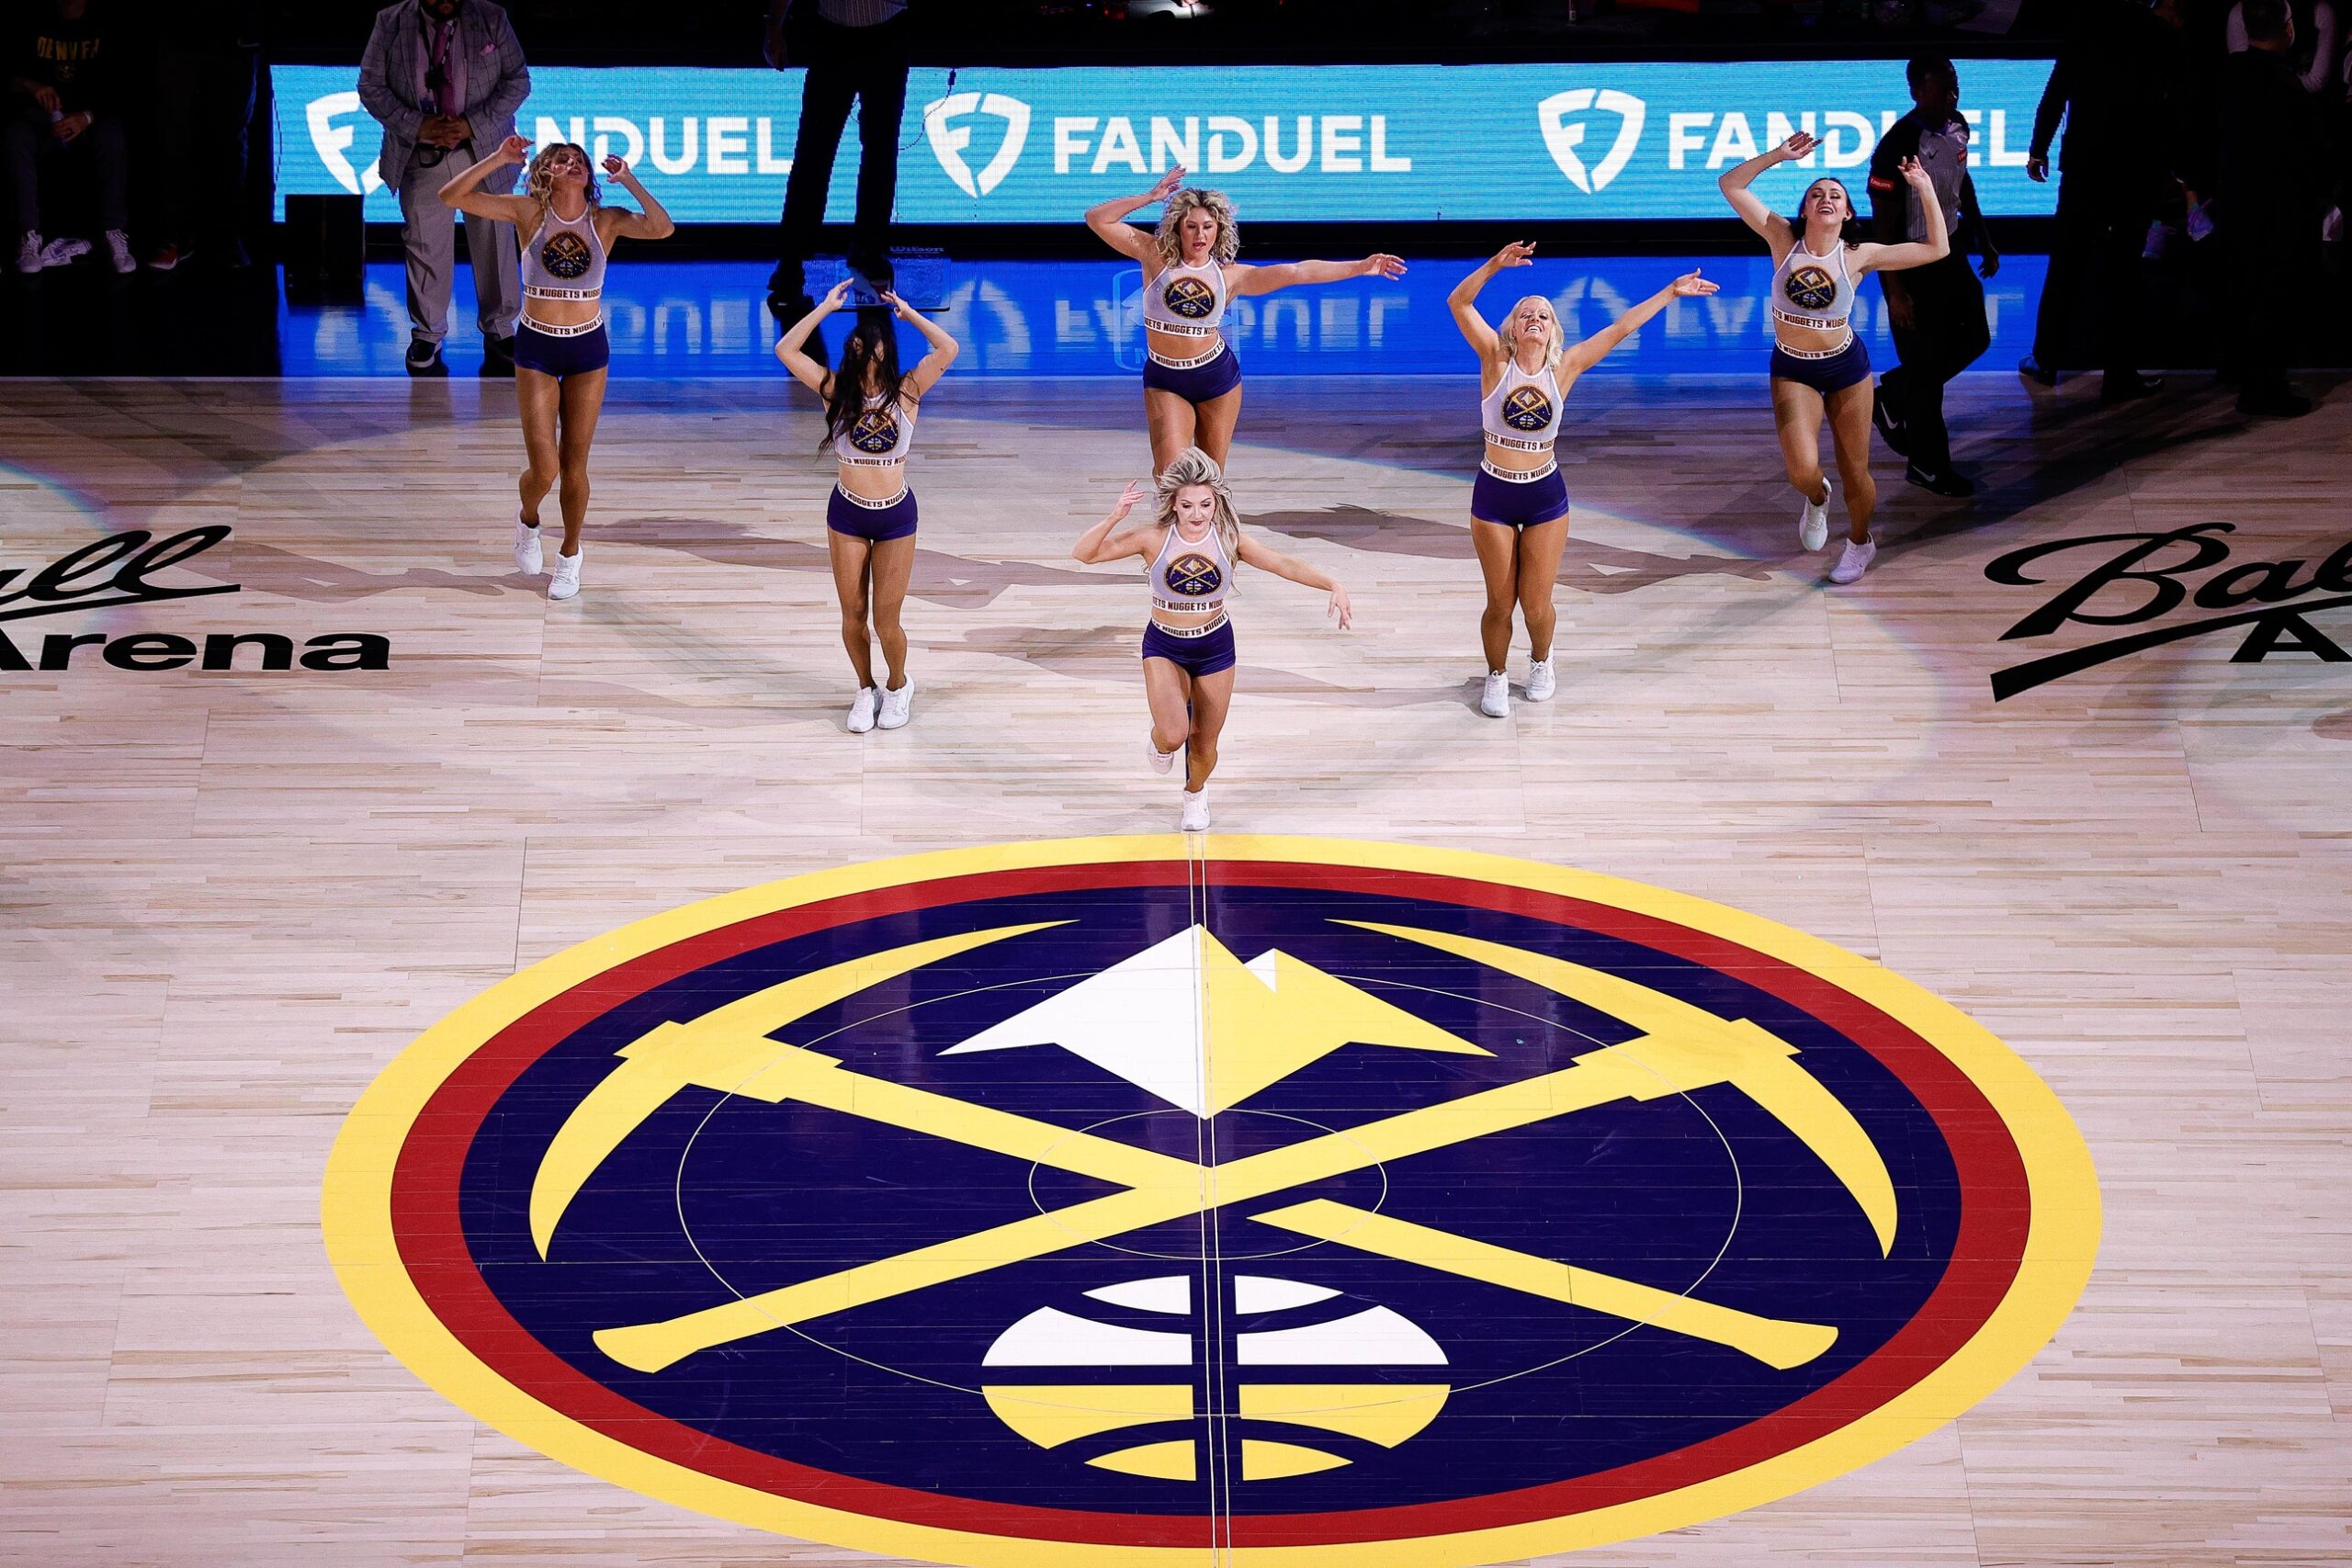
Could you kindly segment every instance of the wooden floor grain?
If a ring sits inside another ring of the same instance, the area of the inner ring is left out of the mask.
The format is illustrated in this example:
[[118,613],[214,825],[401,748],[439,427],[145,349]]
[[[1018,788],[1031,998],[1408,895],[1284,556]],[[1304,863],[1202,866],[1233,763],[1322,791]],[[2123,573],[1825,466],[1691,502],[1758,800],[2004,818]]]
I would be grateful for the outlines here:
[[[0,1562],[135,1566],[842,1564],[876,1559],[774,1540],[621,1493],[478,1427],[378,1348],[336,1289],[318,1238],[318,1179],[338,1121],[379,1066],[430,1021],[517,967],[633,919],[766,879],[911,850],[1173,826],[1174,788],[1140,767],[1139,583],[1066,558],[1069,542],[1146,461],[1128,383],[950,384],[926,405],[914,474],[924,522],[909,619],[920,698],[907,730],[853,738],[823,537],[815,415],[776,386],[617,386],[601,428],[584,593],[559,605],[510,570],[512,389],[459,383],[0,383],[0,568],[37,566],[108,530],[231,525],[233,537],[173,577],[240,591],[178,604],[0,622],[24,646],[52,630],[381,632],[394,647],[383,673],[130,672],[80,653],[67,672],[0,672],[0,984],[7,999],[0,1178]],[[2047,1077],[2088,1136],[2109,1203],[2102,1261],[2080,1309],[2028,1371],[1956,1422],[1870,1468],[1754,1512],[1579,1556],[1590,1565],[1928,1564],[2201,1568],[2352,1564],[2352,666],[2292,656],[2233,664],[2230,639],[2194,639],[1993,704],[1989,672],[2038,650],[1997,639],[2041,594],[1985,581],[1985,561],[2032,541],[2231,520],[2240,558],[2318,558],[2352,537],[2352,401],[2296,424],[2248,426],[2210,392],[2119,412],[1983,377],[1953,394],[1961,452],[1988,486],[1973,508],[1924,497],[1882,463],[1883,552],[1861,584],[1832,591],[1804,556],[1755,383],[1589,379],[1576,389],[1562,453],[1577,509],[1563,571],[1559,699],[1498,724],[1476,714],[1478,581],[1466,534],[1471,404],[1453,380],[1252,382],[1232,471],[1246,519],[1351,586],[1357,629],[1328,630],[1318,595],[1250,573],[1236,603],[1243,673],[1214,795],[1219,829],[1440,842],[1549,859],[1724,900],[1876,958],[1968,1010]]]

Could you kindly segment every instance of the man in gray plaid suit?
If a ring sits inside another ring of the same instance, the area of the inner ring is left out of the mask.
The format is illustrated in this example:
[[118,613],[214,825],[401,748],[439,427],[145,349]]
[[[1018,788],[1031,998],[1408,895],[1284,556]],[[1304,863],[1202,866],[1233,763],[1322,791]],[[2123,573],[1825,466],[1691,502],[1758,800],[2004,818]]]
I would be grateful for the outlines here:
[[[401,0],[379,12],[361,62],[359,94],[366,109],[385,127],[378,172],[399,197],[403,216],[412,336],[405,365],[412,375],[446,375],[441,355],[454,276],[456,216],[437,197],[440,185],[514,134],[516,114],[531,89],[527,67],[504,10],[487,0]],[[484,375],[513,375],[513,334],[520,303],[516,240],[511,225],[468,214],[465,224],[485,346]],[[512,188],[513,170],[503,169],[484,182],[483,188],[503,194]]]

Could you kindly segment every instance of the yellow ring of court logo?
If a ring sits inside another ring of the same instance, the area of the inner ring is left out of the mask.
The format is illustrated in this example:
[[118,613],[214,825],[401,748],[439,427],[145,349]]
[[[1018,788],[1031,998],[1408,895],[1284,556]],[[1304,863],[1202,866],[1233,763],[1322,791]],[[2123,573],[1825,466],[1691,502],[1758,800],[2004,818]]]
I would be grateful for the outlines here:
[[560,231],[542,242],[539,254],[541,265],[550,276],[568,280],[578,279],[589,270],[593,259],[589,247],[580,234],[568,231]]
[[1786,1495],[1876,1460],[1966,1409],[2026,1364],[2072,1310],[2097,1248],[2098,1194],[2080,1134],[2028,1066],[1949,1004],[1840,948],[1720,905],[1584,872],[1450,850],[1312,839],[1160,837],[1014,844],[851,866],[740,892],[645,920],[533,964],[438,1021],[387,1067],[347,1119],[330,1162],[322,1213],[331,1258],[361,1315],[401,1360],[469,1412],[553,1458],[634,1491],[786,1536],[980,1568],[1179,1568],[1203,1560],[1333,1568],[1463,1568],[1668,1530]]
[[1826,269],[1816,265],[1805,264],[1793,268],[1788,273],[1784,284],[1784,296],[1794,305],[1806,310],[1822,310],[1830,307],[1837,295],[1837,284]]
[[1163,290],[1163,300],[1173,314],[1190,320],[1204,319],[1216,308],[1214,291],[1203,279],[1184,276],[1170,280]]

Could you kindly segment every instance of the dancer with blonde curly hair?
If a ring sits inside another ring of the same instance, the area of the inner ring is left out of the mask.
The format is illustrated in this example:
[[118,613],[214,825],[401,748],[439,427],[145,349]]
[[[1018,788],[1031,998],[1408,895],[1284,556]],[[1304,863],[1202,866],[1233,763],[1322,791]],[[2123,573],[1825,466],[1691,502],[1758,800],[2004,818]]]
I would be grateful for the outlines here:
[[1448,299],[1456,325],[1480,358],[1484,454],[1472,495],[1472,535],[1487,590],[1480,633],[1487,667],[1479,706],[1490,717],[1510,714],[1507,667],[1514,610],[1523,618],[1531,639],[1531,665],[1524,693],[1531,703],[1547,701],[1556,690],[1551,660],[1557,570],[1567,533],[1570,502],[1554,455],[1566,394],[1576,379],[1663,309],[1669,299],[1713,294],[1719,287],[1692,270],[1630,309],[1600,332],[1571,345],[1550,301],[1541,295],[1526,295],[1514,305],[1498,331],[1485,321],[1475,305],[1479,291],[1498,272],[1532,265],[1532,243],[1512,243],[1455,287]]
[[[1326,283],[1363,276],[1399,277],[1407,268],[1396,256],[1379,253],[1353,262],[1311,260],[1268,265],[1237,264],[1238,236],[1233,206],[1222,192],[1182,186],[1186,170],[1172,167],[1144,195],[1104,201],[1086,212],[1086,224],[1114,250],[1136,262],[1143,270],[1147,358],[1143,374],[1146,411],[1156,473],[1187,447],[1198,447],[1222,468],[1227,457],[1241,403],[1241,373],[1238,358],[1220,329],[1228,301],[1234,297],[1266,294],[1295,285]],[[1148,231],[1126,221],[1130,213],[1165,201],[1157,229]]]
[[528,461],[520,478],[513,555],[517,570],[536,577],[545,566],[537,511],[560,480],[563,539],[547,590],[549,600],[567,600],[579,592],[583,558],[581,536],[589,494],[587,460],[605,391],[610,345],[600,304],[609,248],[619,238],[662,240],[675,230],[667,213],[618,156],[607,156],[603,168],[640,204],[638,212],[603,205],[587,151],[573,143],[552,143],[529,159],[523,195],[495,195],[478,188],[486,175],[499,167],[526,164],[530,143],[516,135],[443,186],[440,199],[459,210],[513,223],[523,235],[521,276],[525,301],[514,341],[517,396]]
[[1147,751],[1153,772],[1168,774],[1180,750],[1186,753],[1186,776],[1178,825],[1182,831],[1205,831],[1210,823],[1204,786],[1216,763],[1218,740],[1231,703],[1237,652],[1227,607],[1237,566],[1246,564],[1329,593],[1328,612],[1344,631],[1352,624],[1350,598],[1340,583],[1309,563],[1268,548],[1242,532],[1220,465],[1198,446],[1175,454],[1157,477],[1158,508],[1153,520],[1122,532],[1118,525],[1148,492],[1141,481],[1128,484],[1107,516],[1085,532],[1071,548],[1074,559],[1091,564],[1135,557],[1145,560],[1152,606],[1141,646],[1142,668],[1152,723]]

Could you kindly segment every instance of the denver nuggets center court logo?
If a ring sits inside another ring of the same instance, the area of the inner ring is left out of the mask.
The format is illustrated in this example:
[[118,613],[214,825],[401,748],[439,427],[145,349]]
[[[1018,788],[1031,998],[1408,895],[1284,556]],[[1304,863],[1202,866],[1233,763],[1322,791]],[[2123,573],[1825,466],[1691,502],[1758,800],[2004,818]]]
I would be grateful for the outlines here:
[[1206,597],[1216,594],[1223,585],[1222,573],[1216,561],[1201,552],[1187,551],[1169,565],[1165,575],[1170,592],[1188,597]]
[[448,1397],[518,1440],[624,1487],[780,1534],[981,1568],[1190,1568],[1205,1561],[1339,1568],[1464,1568],[1674,1529],[1785,1495],[1873,1461],[1957,1415],[2020,1369],[2057,1329],[2087,1279],[2099,1222],[2088,1156],[2065,1111],[2024,1063],[1951,1006],[1854,954],[1768,921],[1667,891],[1536,863],[1432,849],[1316,840],[1167,837],[1002,846],[849,867],[713,899],[590,942],[515,974],[436,1024],[390,1066],[347,1120],[328,1170],[324,1228],[345,1289],[392,1352]]
[[588,271],[592,262],[591,252],[584,240],[577,233],[568,231],[560,231],[542,243],[540,255],[541,264],[551,276],[565,279],[578,279]]
[[1807,310],[1821,310],[1829,308],[1836,298],[1837,283],[1824,267],[1815,265],[1802,264],[1789,271],[1783,285],[1785,297],[1795,306]]
[[1206,282],[1197,277],[1183,276],[1170,280],[1163,289],[1163,300],[1171,313],[1188,320],[1197,320],[1210,315],[1216,306],[1214,291]]
[[857,450],[870,454],[888,453],[895,448],[899,439],[899,423],[895,412],[886,407],[866,410],[854,422],[849,432],[850,443]]
[[1521,386],[1504,400],[1501,412],[1504,423],[1514,429],[1529,432],[1541,431],[1553,422],[1554,411],[1552,403],[1540,389],[1531,386]]

